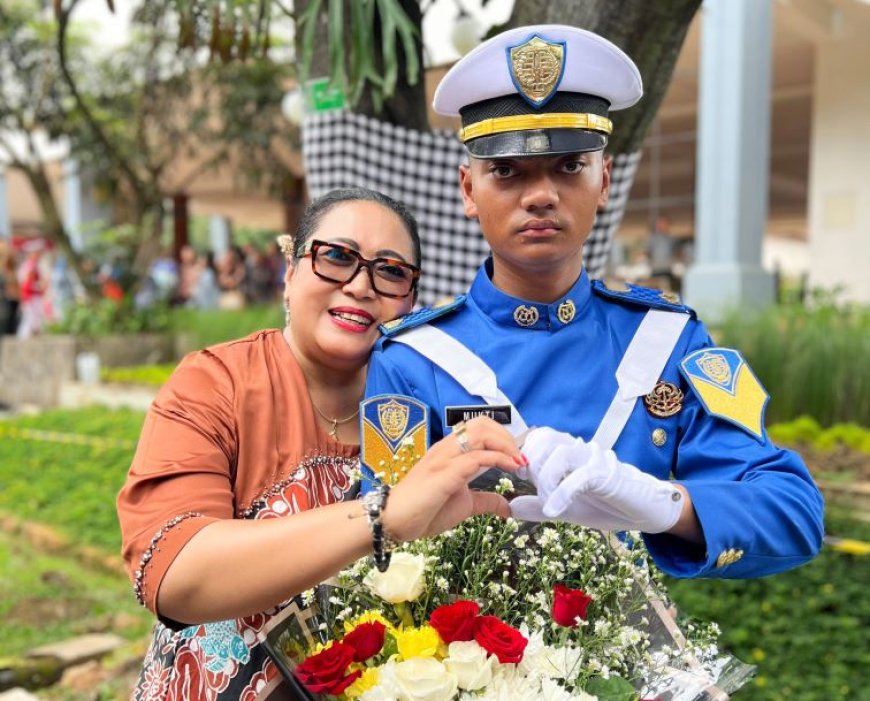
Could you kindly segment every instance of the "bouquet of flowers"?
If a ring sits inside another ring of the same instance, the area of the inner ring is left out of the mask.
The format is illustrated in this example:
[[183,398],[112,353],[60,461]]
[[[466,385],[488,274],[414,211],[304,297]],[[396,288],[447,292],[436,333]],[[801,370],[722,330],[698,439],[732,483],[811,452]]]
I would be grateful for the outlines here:
[[[582,527],[566,523],[526,524],[480,515],[439,536],[408,543],[395,551],[387,572],[380,573],[367,558],[357,562],[326,585],[303,595],[306,623],[284,628],[271,645],[282,668],[308,698],[371,701],[508,701],[526,699],[606,701],[725,699],[750,676],[752,668],[716,651],[716,625],[689,626],[683,636],[664,600],[640,539],[626,543]],[[513,487],[505,478],[498,489],[504,492]]]

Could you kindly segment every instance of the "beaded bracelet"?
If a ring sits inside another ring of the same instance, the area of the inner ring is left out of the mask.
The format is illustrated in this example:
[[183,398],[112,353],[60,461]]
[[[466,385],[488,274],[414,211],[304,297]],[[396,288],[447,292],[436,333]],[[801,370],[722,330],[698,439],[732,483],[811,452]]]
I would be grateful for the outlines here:
[[386,505],[390,490],[389,484],[382,484],[362,498],[363,507],[366,513],[372,533],[373,559],[377,569],[381,572],[385,572],[389,566],[393,548],[395,543],[384,530],[381,515]]

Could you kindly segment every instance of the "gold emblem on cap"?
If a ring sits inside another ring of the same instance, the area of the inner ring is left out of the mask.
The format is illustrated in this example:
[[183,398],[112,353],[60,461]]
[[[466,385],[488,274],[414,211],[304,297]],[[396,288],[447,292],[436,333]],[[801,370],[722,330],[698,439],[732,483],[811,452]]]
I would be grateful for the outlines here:
[[557,307],[557,316],[560,322],[564,324],[570,323],[574,318],[576,311],[576,307],[572,300],[566,299]]
[[667,441],[667,434],[665,430],[661,428],[656,428],[652,433],[651,437],[653,444],[657,447],[662,447]]
[[[660,418],[666,418],[675,415],[681,411],[684,396],[681,390],[674,384],[661,380],[659,380],[651,392],[644,397],[644,403],[651,415]],[[655,443],[655,431],[652,436]]]
[[536,307],[532,306],[519,305],[515,308],[513,316],[516,323],[521,326],[527,327],[533,326],[539,319],[539,313]]
[[392,440],[397,440],[406,430],[409,418],[409,408],[393,399],[390,401],[379,405],[377,409],[381,427],[385,435]]
[[550,43],[543,40],[539,36],[535,36],[523,44],[510,48],[509,54],[512,73],[519,91],[528,100],[537,106],[541,105],[554,93],[563,73],[565,47],[563,43]]

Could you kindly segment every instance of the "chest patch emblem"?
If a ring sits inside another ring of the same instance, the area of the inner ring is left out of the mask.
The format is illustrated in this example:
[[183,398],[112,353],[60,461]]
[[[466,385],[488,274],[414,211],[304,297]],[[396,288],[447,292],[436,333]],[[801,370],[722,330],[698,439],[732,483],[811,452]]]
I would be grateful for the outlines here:
[[666,418],[675,415],[681,411],[684,397],[683,392],[675,385],[660,379],[651,392],[644,397],[644,403],[649,413],[653,416],[660,418]]

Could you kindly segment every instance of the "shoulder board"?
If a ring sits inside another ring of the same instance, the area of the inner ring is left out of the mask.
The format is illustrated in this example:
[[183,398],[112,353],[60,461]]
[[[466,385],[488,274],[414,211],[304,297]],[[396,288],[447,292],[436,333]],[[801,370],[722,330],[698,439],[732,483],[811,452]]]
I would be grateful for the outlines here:
[[379,328],[384,337],[391,337],[408,330],[422,325],[449,314],[462,307],[466,300],[466,295],[460,295],[453,297],[448,297],[438,301],[430,307],[424,307],[399,318],[380,325]]
[[620,302],[628,303],[650,308],[668,311],[688,313],[695,317],[695,311],[683,303],[677,293],[620,282],[612,283],[606,283],[600,280],[592,280],[592,292],[602,297]]
[[694,351],[683,358],[679,364],[680,372],[690,385],[706,411],[710,414],[735,424],[749,433],[759,441],[764,442],[764,413],[769,396],[738,350],[716,347],[708,347]]

